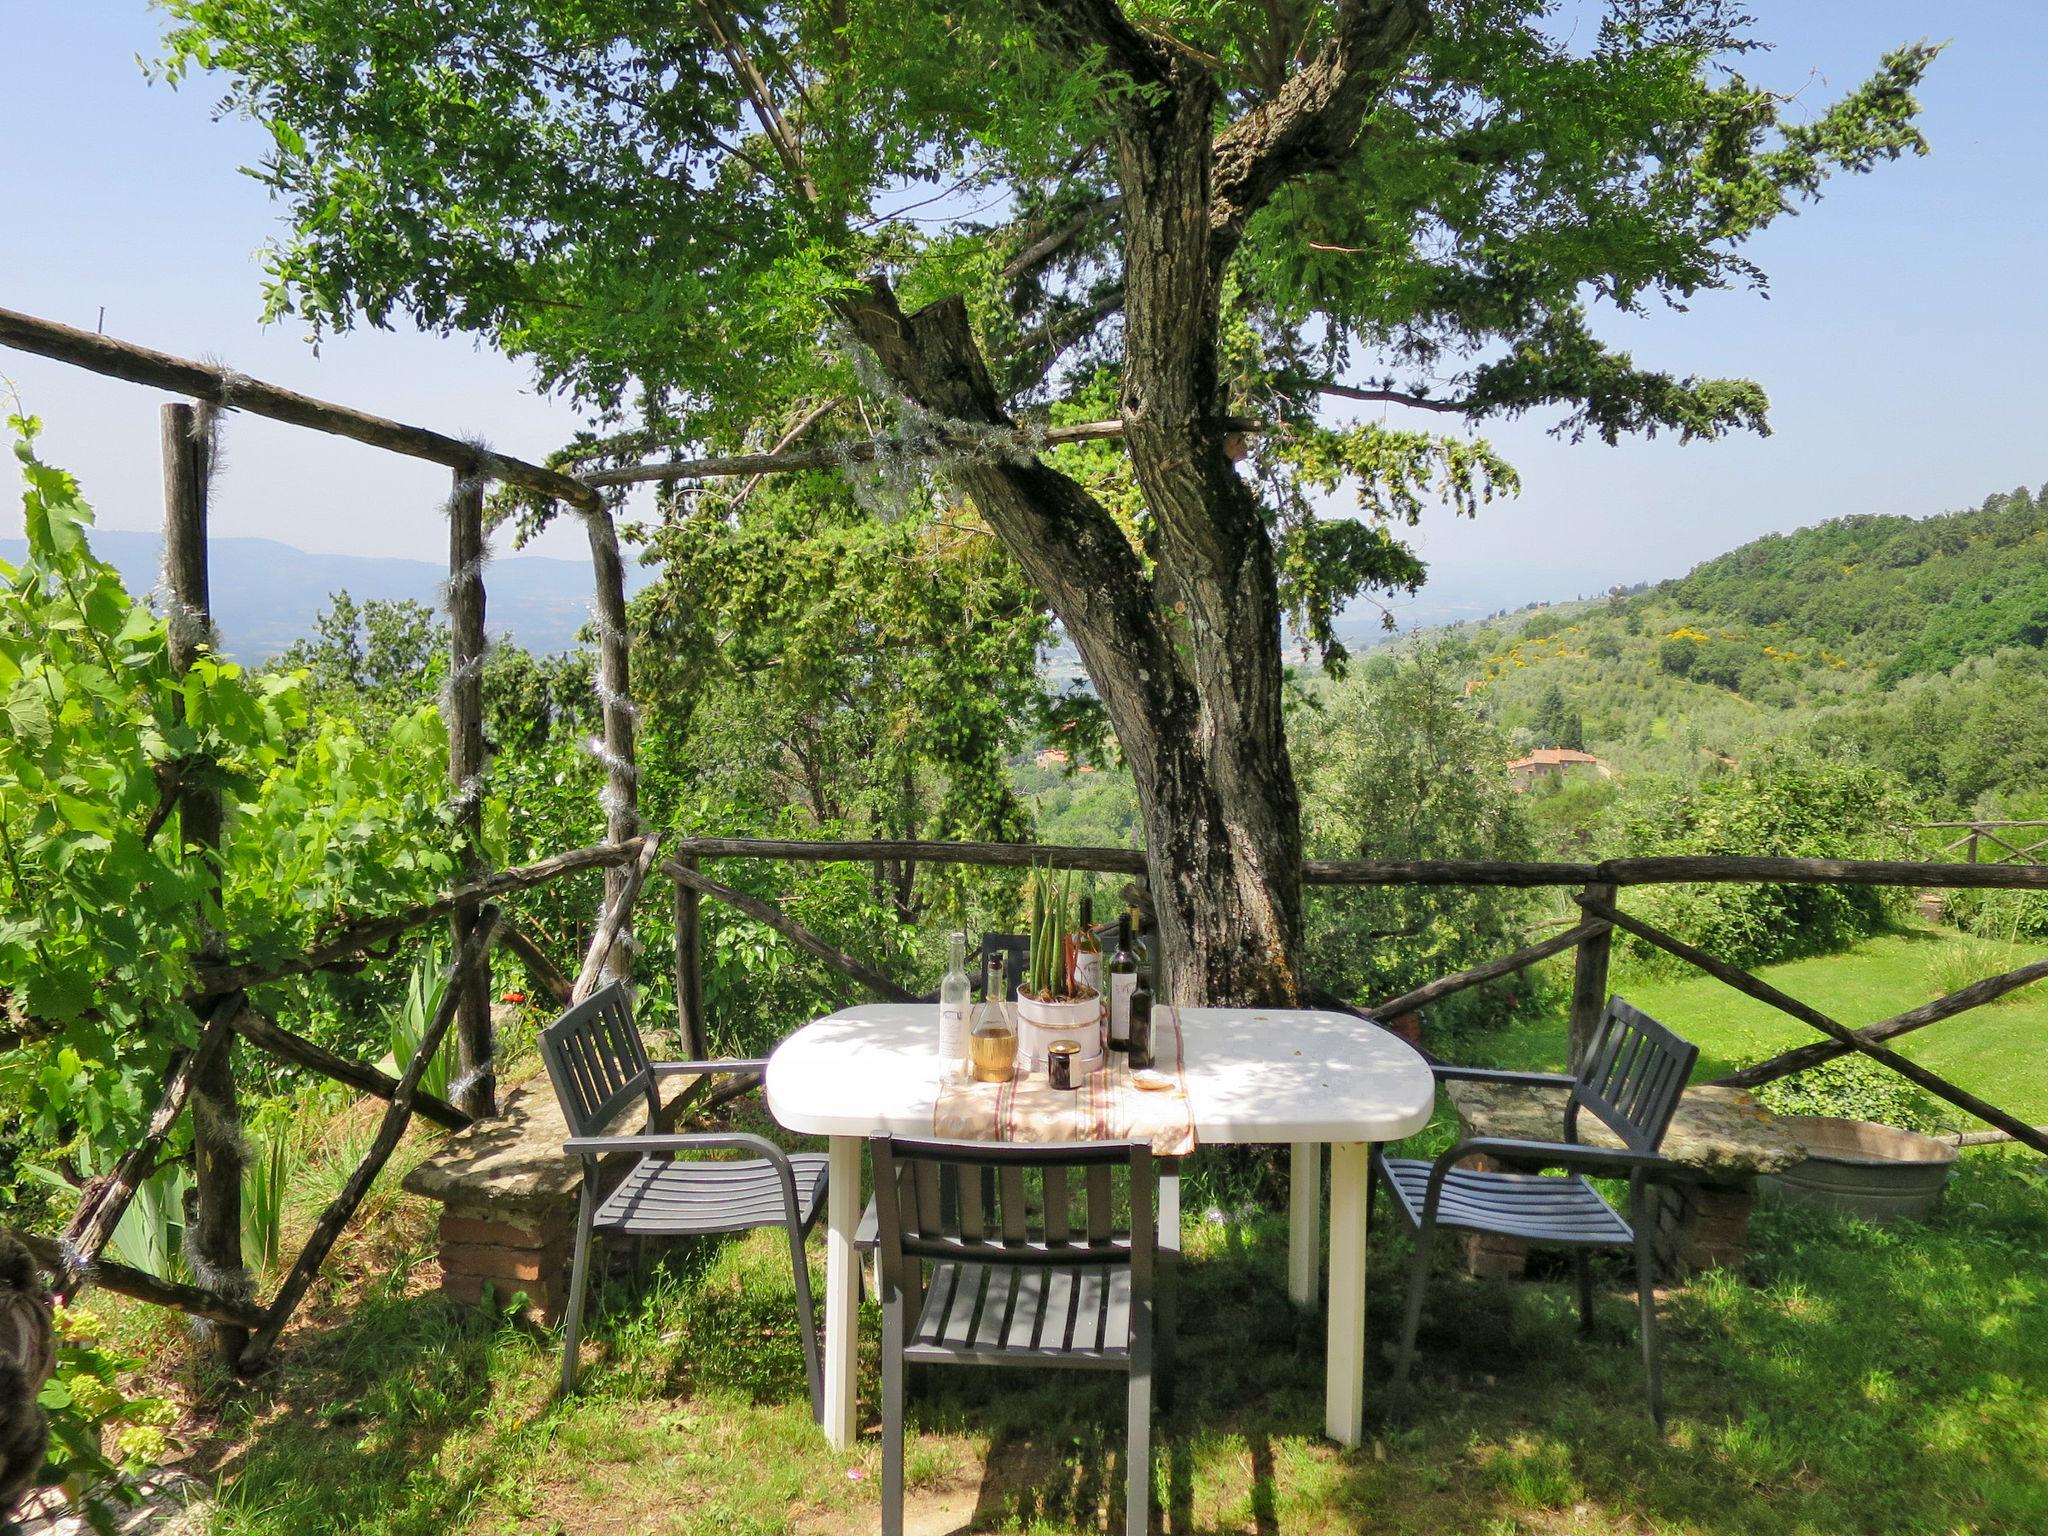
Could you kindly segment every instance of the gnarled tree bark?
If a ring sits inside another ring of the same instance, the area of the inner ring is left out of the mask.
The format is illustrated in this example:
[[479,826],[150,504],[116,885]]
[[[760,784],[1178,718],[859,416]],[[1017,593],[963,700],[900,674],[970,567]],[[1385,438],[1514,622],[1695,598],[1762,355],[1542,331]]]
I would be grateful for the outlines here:
[[[1145,828],[1148,874],[1164,953],[1158,980],[1175,1001],[1246,1004],[1297,999],[1301,934],[1299,801],[1282,727],[1281,629],[1274,548],[1264,507],[1237,474],[1226,446],[1232,428],[1219,367],[1223,273],[1247,223],[1283,184],[1343,154],[1426,20],[1423,0],[1346,0],[1326,45],[1277,91],[1217,134],[1217,90],[1209,75],[1103,0],[1036,0],[1038,33],[1079,68],[1105,67],[1136,87],[1110,95],[1124,262],[1124,438],[1156,529],[1151,575],[1108,511],[1077,482],[1033,458],[962,455],[950,470],[1047,598],[1077,645],[1135,775]],[[840,317],[914,403],[960,424],[1007,426],[1011,422],[957,298],[905,314],[884,279],[873,279],[866,294],[840,302]]]

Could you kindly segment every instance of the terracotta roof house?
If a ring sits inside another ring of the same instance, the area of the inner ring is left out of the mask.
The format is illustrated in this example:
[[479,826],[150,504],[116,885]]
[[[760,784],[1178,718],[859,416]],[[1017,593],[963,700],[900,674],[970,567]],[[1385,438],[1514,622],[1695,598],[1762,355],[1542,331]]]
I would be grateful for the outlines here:
[[1579,750],[1559,748],[1539,748],[1527,756],[1510,762],[1508,768],[1515,781],[1514,786],[1517,791],[1526,790],[1538,782],[1562,778],[1569,774],[1591,773],[1603,778],[1612,778],[1612,768],[1596,756]]

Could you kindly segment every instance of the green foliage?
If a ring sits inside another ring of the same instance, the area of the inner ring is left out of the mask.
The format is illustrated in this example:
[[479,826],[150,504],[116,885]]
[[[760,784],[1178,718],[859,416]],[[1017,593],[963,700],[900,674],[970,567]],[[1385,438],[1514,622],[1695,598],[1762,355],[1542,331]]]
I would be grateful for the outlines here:
[[[423,946],[409,974],[402,1004],[391,1020],[390,1049],[396,1075],[402,1075],[408,1068],[446,994],[449,983],[446,941],[437,934]],[[447,1099],[453,1054],[452,1034],[444,1039],[420,1080],[419,1087],[437,1097]]]
[[1955,1113],[1886,1067],[1858,1054],[1840,1058],[1761,1086],[1754,1096],[1766,1107],[1779,1114],[1825,1116],[1862,1120],[1923,1132],[1948,1129]]
[[59,1489],[96,1532],[116,1529],[117,1507],[140,1503],[133,1480],[162,1460],[171,1443],[165,1430],[177,1420],[176,1410],[166,1399],[152,1395],[131,1396],[121,1383],[143,1368],[145,1362],[100,1343],[105,1324],[87,1309],[58,1305],[54,1315],[57,1345],[54,1371],[37,1398],[50,1419],[50,1443],[39,1482]]
[[[1897,824],[1910,818],[1912,802],[1898,782],[1857,767],[1782,752],[1762,755],[1732,774],[1645,793],[1632,803],[1618,842],[1633,855],[1727,855],[1838,858],[1897,856]],[[1658,927],[1743,967],[1838,949],[1883,927],[1903,910],[1904,895],[1884,887],[1713,883],[1650,887],[1628,897],[1629,910]],[[1656,964],[1661,953],[1632,936],[1624,941],[1630,952]]]
[[[409,317],[424,328],[479,333],[593,410],[609,434],[576,445],[585,461],[697,444],[727,450],[801,422],[829,441],[893,416],[889,391],[819,336],[881,270],[910,308],[959,294],[1005,405],[1054,420],[1117,414],[1124,249],[1099,148],[1135,85],[1102,38],[1076,38],[1054,12],[998,3],[865,9],[803,2],[740,15],[729,36],[691,12],[542,0],[375,15],[317,0],[173,0],[162,75],[220,72],[229,108],[249,112],[272,136],[256,175],[289,209],[292,229],[271,253],[270,310],[326,330]],[[1645,367],[1596,338],[1587,295],[1624,310],[1763,280],[1744,243],[1839,173],[1924,151],[1913,94],[1935,51],[1922,45],[1887,54],[1868,83],[1799,120],[1727,66],[1758,44],[1745,17],[1715,0],[1612,6],[1587,34],[1555,27],[1540,0],[1486,0],[1444,11],[1410,43],[1395,34],[1368,131],[1287,164],[1223,263],[1221,313],[1190,328],[1186,345],[1218,360],[1226,391],[1290,427],[1251,445],[1284,599],[1306,636],[1329,646],[1329,615],[1359,591],[1412,589],[1421,567],[1398,533],[1428,498],[1462,512],[1513,484],[1513,471],[1469,433],[1327,425],[1313,413],[1321,385],[1364,376],[1364,399],[1482,419],[1543,410],[1571,435],[1763,430],[1766,406],[1759,386]],[[1148,7],[1142,22],[1228,122],[1270,109],[1288,72],[1332,41],[1332,12],[1173,4]],[[1125,465],[1099,445],[1059,457],[1145,547]],[[1312,496],[1342,482],[1357,491],[1363,523],[1318,516]],[[779,105],[752,103],[755,78]]]
[[[1510,745],[1463,700],[1454,668],[1440,654],[1424,651],[1397,664],[1380,659],[1361,667],[1296,714],[1292,731],[1304,796],[1304,826],[1310,857],[1397,859],[1527,858],[1532,850],[1520,803],[1506,770]],[[1518,946],[1535,911],[1527,894],[1492,888],[1370,887],[1309,890],[1308,976],[1346,1000],[1380,1001]],[[1472,1013],[1494,1020],[1518,993],[1513,986],[1466,992],[1432,1012],[1432,1026]]]
[[1885,683],[1916,673],[1944,671],[1964,660],[2017,644],[2039,649],[2042,582],[2048,578],[2048,508],[2023,488],[1989,497],[1978,508],[1922,519],[1869,515],[1837,518],[1787,534],[1768,535],[1697,567],[1681,580],[1665,583],[1657,594],[1691,612],[1718,615],[1748,627],[1819,645],[1879,668]]
[[[73,478],[36,457],[34,421],[15,417],[29,551],[20,568],[0,566],[0,694],[12,728],[0,733],[0,992],[18,1036],[0,1061],[0,1098],[26,1138],[51,1156],[72,1156],[82,1168],[131,1140],[171,1051],[195,1039],[192,962],[213,928],[240,957],[260,961],[300,950],[337,914],[416,898],[446,879],[457,861],[445,811],[446,744],[432,712],[395,719],[371,747],[343,723],[311,724],[297,676],[252,677],[203,650],[182,678],[171,671],[164,623],[128,596],[114,570],[93,555],[85,532],[92,518]],[[217,866],[186,836],[182,806],[196,785],[219,792],[226,822]],[[152,1223],[132,1262],[169,1269],[177,1251],[169,1219]]]

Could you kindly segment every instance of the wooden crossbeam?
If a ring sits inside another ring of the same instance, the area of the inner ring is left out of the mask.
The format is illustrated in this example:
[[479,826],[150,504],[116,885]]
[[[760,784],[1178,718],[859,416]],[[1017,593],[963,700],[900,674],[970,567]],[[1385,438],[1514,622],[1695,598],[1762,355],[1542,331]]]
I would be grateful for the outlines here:
[[864,985],[886,1001],[914,1002],[919,1000],[892,979],[846,954],[767,902],[735,890],[671,859],[663,861],[660,868],[672,881],[729,905],[770,927],[799,948]]
[[444,994],[395,1090],[368,1152],[320,1217],[306,1243],[241,1352],[236,1368],[247,1375],[261,1368],[328,1255],[399,1142],[415,1108],[420,1082],[457,1016],[464,975],[485,961],[501,914],[493,905],[479,911],[476,925],[454,957]]
[[569,476],[465,440],[300,394],[222,367],[195,361],[0,307],[0,345],[49,357],[93,372],[285,422],[505,482],[585,510],[601,510],[603,498],[592,486]]
[[1846,1048],[1876,1060],[1938,1097],[1961,1108],[2037,1150],[2048,1153],[2048,1135],[1888,1048],[1863,1038],[1828,1015],[1747,972],[1607,904],[1580,897],[1580,905],[1587,914],[1608,921],[1683,960],[1732,987],[1822,1032]]
[[[1855,1031],[1859,1038],[1872,1043],[1882,1042],[1987,1004],[2008,993],[2048,977],[2048,960],[2041,960],[1985,980]],[[1749,1089],[1800,1072],[1850,1053],[1850,1047],[1830,1040],[1800,1046],[1716,1080],[1719,1085]]]

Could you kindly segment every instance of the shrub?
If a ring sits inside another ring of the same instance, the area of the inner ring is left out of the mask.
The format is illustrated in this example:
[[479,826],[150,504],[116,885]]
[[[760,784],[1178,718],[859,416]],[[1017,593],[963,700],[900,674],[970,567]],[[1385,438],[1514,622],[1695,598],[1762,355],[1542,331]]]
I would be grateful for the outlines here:
[[1927,1132],[1946,1130],[1949,1122],[1942,1105],[1882,1064],[1859,1055],[1839,1058],[1760,1087],[1754,1095],[1761,1104],[1778,1114],[1824,1116],[1870,1121],[1903,1129]]
[[[1781,751],[1765,754],[1733,773],[1651,793],[1623,828],[1622,844],[1631,855],[1725,855],[1850,858],[1899,853],[1894,828],[1911,817],[1912,809],[1902,785],[1888,775]],[[1889,925],[1904,910],[1905,893],[1883,887],[1734,883],[1653,887],[1629,899],[1633,914],[1736,965],[1750,967],[1798,956],[1834,952]],[[1661,952],[1632,937],[1624,941],[1630,954],[1662,964]]]

